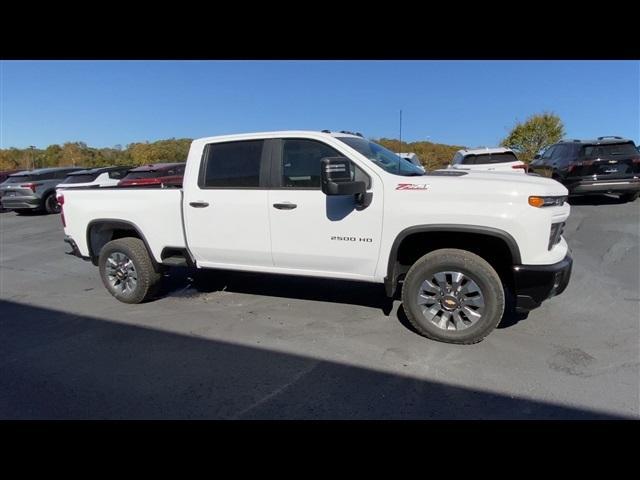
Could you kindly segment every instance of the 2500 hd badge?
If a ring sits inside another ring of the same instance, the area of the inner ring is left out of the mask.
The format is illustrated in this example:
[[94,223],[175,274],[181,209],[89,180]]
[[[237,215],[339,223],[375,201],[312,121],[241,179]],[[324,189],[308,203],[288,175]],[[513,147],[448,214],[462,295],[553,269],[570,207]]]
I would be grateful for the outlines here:
[[368,243],[373,242],[372,238],[357,237],[349,236],[351,237],[341,236],[331,236],[331,240],[342,241],[349,241],[356,242],[356,241]]

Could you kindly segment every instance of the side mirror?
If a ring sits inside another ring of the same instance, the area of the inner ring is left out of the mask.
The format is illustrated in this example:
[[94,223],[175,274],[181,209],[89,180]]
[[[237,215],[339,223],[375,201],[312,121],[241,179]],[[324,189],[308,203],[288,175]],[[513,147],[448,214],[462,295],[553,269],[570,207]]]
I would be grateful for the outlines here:
[[535,160],[541,158],[541,155],[540,154],[536,154],[533,158]]
[[358,209],[365,208],[371,203],[371,194],[366,192],[366,183],[363,181],[353,181],[352,163],[347,157],[326,157],[321,160],[321,188],[323,193],[329,196],[346,195],[354,195],[356,203]]
[[352,181],[352,166],[350,160],[344,157],[326,157],[321,160],[321,187],[323,192],[327,195],[353,195],[364,194],[366,191],[366,184],[362,181]]

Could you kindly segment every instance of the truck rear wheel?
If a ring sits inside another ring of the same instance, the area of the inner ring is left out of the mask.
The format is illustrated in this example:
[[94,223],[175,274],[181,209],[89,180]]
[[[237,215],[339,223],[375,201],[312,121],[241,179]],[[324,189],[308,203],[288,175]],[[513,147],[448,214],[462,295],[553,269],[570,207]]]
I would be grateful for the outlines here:
[[628,193],[620,195],[620,200],[623,202],[632,202],[634,201],[640,196],[640,192],[634,192],[632,193]]
[[502,317],[505,306],[505,294],[500,278],[491,265],[479,256],[465,250],[453,249],[440,249],[425,255],[415,262],[406,275],[402,291],[402,300],[405,312],[412,326],[421,334],[429,338],[447,343],[472,344],[480,341],[495,329]]
[[143,242],[137,238],[130,237],[113,240],[109,242],[102,248],[99,258],[99,270],[103,284],[112,295],[121,302],[133,304],[142,302],[149,299],[155,292],[161,278],[161,274],[155,271],[148,252]]

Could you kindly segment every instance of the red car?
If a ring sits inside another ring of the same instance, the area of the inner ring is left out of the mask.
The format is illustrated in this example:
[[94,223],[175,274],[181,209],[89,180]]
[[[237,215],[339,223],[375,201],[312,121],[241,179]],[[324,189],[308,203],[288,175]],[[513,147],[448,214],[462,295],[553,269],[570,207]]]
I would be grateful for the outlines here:
[[180,163],[161,163],[151,164],[131,169],[123,179],[118,184],[119,187],[124,186],[146,186],[159,185],[182,186],[183,177],[185,168],[185,162]]

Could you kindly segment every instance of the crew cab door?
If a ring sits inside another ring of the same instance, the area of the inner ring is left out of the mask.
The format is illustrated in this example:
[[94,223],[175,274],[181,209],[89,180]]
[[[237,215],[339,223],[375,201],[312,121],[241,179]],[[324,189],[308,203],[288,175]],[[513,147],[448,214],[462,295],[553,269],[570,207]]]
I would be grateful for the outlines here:
[[199,266],[231,268],[273,266],[271,255],[269,222],[267,206],[268,192],[265,187],[267,179],[268,140],[249,140],[209,144],[205,146],[196,186],[189,182],[184,191],[184,215],[187,243]]
[[308,139],[284,138],[279,140],[272,153],[272,186],[269,192],[268,208],[270,216],[273,260],[276,267],[315,273],[319,275],[323,273],[338,277],[373,277],[379,252],[382,229],[382,191],[378,178],[377,189],[371,184],[375,180],[354,164],[356,180],[365,180],[373,191],[372,203],[367,207],[357,210],[354,196],[327,196],[321,190],[320,169],[322,157],[345,156],[324,142]]

